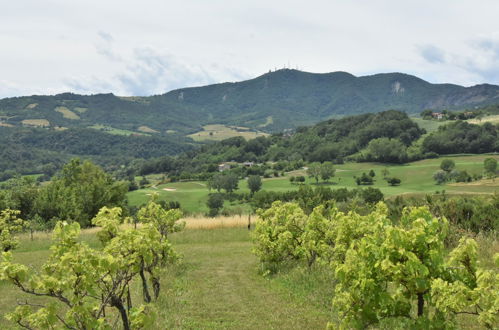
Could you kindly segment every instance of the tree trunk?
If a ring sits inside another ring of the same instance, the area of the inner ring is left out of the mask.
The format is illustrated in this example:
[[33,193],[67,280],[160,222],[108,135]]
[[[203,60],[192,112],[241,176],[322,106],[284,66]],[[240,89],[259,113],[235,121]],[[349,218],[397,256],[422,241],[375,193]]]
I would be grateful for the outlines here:
[[417,294],[418,300],[418,311],[417,313],[418,317],[423,315],[424,307],[424,295],[423,293],[419,293]]
[[111,304],[116,308],[117,308],[120,314],[122,321],[124,330],[130,330],[130,323],[128,317],[127,312],[122,302],[118,297],[114,296],[111,299]]
[[314,264],[317,257],[317,253],[314,251],[312,251],[310,257],[309,259],[308,257],[308,267],[311,268],[313,264]]
[[151,296],[150,296],[146,278],[143,268],[142,270],[141,268],[140,273],[139,273],[142,281],[143,293],[144,302],[149,303],[151,302]]
[[160,282],[159,278],[155,277],[152,277],[152,281],[154,296],[155,300],[157,300],[159,296],[160,290]]

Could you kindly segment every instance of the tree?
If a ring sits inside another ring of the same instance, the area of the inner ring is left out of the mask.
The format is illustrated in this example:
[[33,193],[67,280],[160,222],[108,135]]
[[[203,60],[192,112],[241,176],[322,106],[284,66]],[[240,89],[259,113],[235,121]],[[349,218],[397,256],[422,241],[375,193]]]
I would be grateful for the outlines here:
[[373,179],[372,177],[368,175],[364,172],[361,177],[359,177],[355,178],[357,185],[372,185],[373,183]]
[[389,185],[393,186],[400,185],[401,181],[399,178],[393,177],[391,178],[387,178],[387,183],[388,181]]
[[16,210],[7,209],[0,212],[0,251],[7,252],[16,248],[18,244],[18,242],[14,235],[22,230],[26,226],[26,222],[18,217],[21,212]]
[[486,158],[484,161],[484,168],[485,174],[489,177],[494,178],[496,174],[497,170],[497,160],[493,158]]
[[334,177],[336,171],[333,166],[330,162],[326,162],[322,164],[320,168],[320,175],[323,180],[327,182],[331,177]]
[[229,173],[230,174],[223,175],[222,178],[222,188],[226,190],[227,193],[231,193],[235,190],[238,189],[238,178],[235,174]]
[[386,167],[382,169],[382,174],[385,179],[390,173],[387,167]]
[[213,217],[217,215],[220,209],[223,207],[224,201],[223,195],[219,193],[214,193],[216,194],[211,194],[208,196],[207,205],[209,207],[210,211],[209,215]]
[[443,159],[440,165],[440,168],[444,171],[448,173],[452,171],[455,167],[455,163],[453,160],[449,159]]
[[38,303],[23,302],[11,313],[7,314],[7,318],[23,328],[40,328],[99,329],[110,328],[113,321],[106,319],[106,310],[111,307],[118,312],[125,330],[131,329],[133,324],[136,328],[145,327],[151,320],[151,311],[149,306],[145,305],[132,306],[129,287],[139,270],[139,259],[148,258],[150,251],[156,248],[158,242],[153,236],[143,236],[133,239],[126,235],[119,235],[110,240],[104,250],[95,250],[79,240],[80,225],[76,223],[57,222],[54,231],[54,242],[51,248],[51,254],[39,273],[35,273],[26,266],[14,263],[10,252],[4,253],[0,265],[0,280],[8,280],[27,295],[47,297],[47,303]]
[[433,178],[436,182],[439,186],[440,185],[444,183],[448,180],[448,176],[446,171],[440,170],[433,174]]
[[375,177],[375,173],[373,169],[371,169],[368,174],[369,174],[370,177],[373,178]]
[[262,185],[262,181],[259,175],[252,175],[250,177],[249,175],[247,182],[249,190],[250,188],[251,195],[260,190]]
[[73,159],[68,163],[51,183],[41,188],[35,202],[35,206],[39,215],[46,221],[68,219],[79,222],[84,227],[90,225],[91,220],[103,206],[114,207],[112,206],[124,207],[126,200],[126,194],[128,190],[128,182],[117,182],[100,168],[89,161],[82,162],[78,159]]
[[272,202],[272,207],[267,210],[259,210],[258,214],[261,220],[257,222],[252,237],[255,245],[253,251],[259,258],[266,272],[272,272],[276,270],[278,265],[288,260],[299,259],[300,257],[301,236],[305,227],[306,220],[306,216],[301,208],[295,203],[284,203],[280,201]]
[[432,117],[433,111],[429,109],[427,109],[423,110],[420,114],[420,116],[424,119],[430,119]]
[[366,149],[366,154],[367,160],[383,162],[394,163],[403,163],[407,161],[407,147],[398,139],[382,138],[378,138],[370,141]]
[[319,163],[312,163],[310,164],[309,165],[307,171],[308,176],[312,178],[315,178],[317,184],[319,181],[319,179],[321,175],[321,164]]

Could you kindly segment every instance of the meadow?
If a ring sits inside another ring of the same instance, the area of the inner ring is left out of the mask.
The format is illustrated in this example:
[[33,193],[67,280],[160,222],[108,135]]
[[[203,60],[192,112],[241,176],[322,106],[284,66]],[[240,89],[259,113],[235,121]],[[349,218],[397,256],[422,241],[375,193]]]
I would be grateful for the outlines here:
[[[449,183],[438,186],[433,179],[433,173],[440,169],[440,164],[443,158],[428,159],[405,164],[358,163],[348,163],[334,166],[337,174],[327,183],[320,181],[319,184],[334,188],[358,188],[354,176],[361,176],[363,172],[368,173],[371,169],[375,171],[375,183],[369,187],[379,188],[387,198],[399,195],[415,195],[430,194],[444,190],[450,194],[492,194],[499,189],[499,180],[482,180],[469,183]],[[184,210],[189,213],[206,213],[208,209],[206,203],[209,192],[205,182],[197,181],[179,182],[155,185],[128,193],[129,205],[138,206],[147,202],[153,193],[159,194],[159,199],[179,202]],[[476,174],[480,175],[483,171],[483,160],[491,156],[499,161],[499,155],[457,155],[445,157],[454,160],[457,170],[465,170],[471,175]],[[262,190],[275,191],[281,191],[298,190],[299,184],[290,183],[289,177],[301,175],[307,176],[305,169],[286,173],[282,177],[263,179]],[[398,177],[403,182],[398,186],[389,186],[383,178],[382,172],[386,168],[389,172],[388,177]],[[246,181],[240,179],[238,192],[249,192]],[[315,180],[307,177],[305,184],[315,185]],[[152,183],[157,181],[157,175],[148,177]]]
[[203,126],[203,130],[189,135],[187,136],[196,141],[221,141],[221,140],[233,137],[240,136],[244,137],[246,139],[251,139],[262,136],[268,136],[269,134],[258,131],[251,130],[246,127],[239,127],[229,126],[218,124],[212,124]]

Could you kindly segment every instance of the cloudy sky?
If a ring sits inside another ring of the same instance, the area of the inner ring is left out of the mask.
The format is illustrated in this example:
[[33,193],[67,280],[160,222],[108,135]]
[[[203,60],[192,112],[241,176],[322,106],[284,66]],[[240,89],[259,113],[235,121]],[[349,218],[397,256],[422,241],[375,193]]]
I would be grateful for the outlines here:
[[403,72],[413,74],[434,83],[449,82],[468,86],[481,83],[499,83],[499,1],[493,0],[396,0],[310,0],[306,1],[282,0],[143,0],[139,1],[117,0],[2,0],[0,6],[0,97],[37,94],[52,94],[68,91],[85,94],[111,92],[120,95],[144,95],[159,94],[177,88],[252,78],[276,68],[289,67],[312,72],[348,71],[356,75],[364,75],[382,72]]

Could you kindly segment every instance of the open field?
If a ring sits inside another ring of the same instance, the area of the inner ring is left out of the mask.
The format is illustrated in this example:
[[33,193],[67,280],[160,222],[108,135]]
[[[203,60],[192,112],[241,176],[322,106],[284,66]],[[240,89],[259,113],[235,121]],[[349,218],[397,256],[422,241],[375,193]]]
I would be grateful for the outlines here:
[[232,137],[238,136],[242,136],[246,139],[252,139],[261,136],[268,136],[269,134],[261,132],[249,131],[249,129],[244,127],[235,127],[216,124],[214,125],[209,125],[203,126],[203,130],[189,135],[193,140],[198,141],[210,140],[213,141],[218,141]]
[[41,127],[48,127],[50,126],[50,122],[48,120],[44,119],[26,119],[21,121],[23,125]]
[[495,124],[499,123],[499,115],[492,115],[490,116],[486,116],[479,119],[475,119],[467,120],[467,122],[474,124],[482,124],[486,122],[489,122]]
[[136,132],[135,131],[119,129],[113,127],[102,125],[94,125],[87,127],[94,129],[102,131],[110,134],[121,135],[126,135],[126,136],[134,134],[139,135],[148,135],[148,134]]
[[151,128],[147,126],[141,126],[136,130],[146,133],[159,133],[158,131]]
[[[436,185],[432,177],[433,173],[437,171],[443,158],[429,159],[400,165],[373,163],[348,163],[340,165],[335,165],[336,175],[328,184],[320,183],[332,188],[357,188],[354,176],[361,176],[363,172],[368,172],[372,168],[376,174],[374,184],[369,187],[379,188],[386,197],[408,194],[424,194],[444,190],[448,193],[455,194],[491,194],[499,190],[499,179],[493,180],[484,180],[476,182],[467,183]],[[133,191],[128,194],[130,205],[140,205],[147,202],[153,193],[157,193],[160,199],[164,199],[168,201],[178,201],[183,209],[190,213],[206,213],[208,209],[206,203],[209,193],[205,182],[178,182],[159,185],[155,187]],[[499,159],[499,155],[474,155],[466,156],[460,155],[445,157],[455,160],[457,170],[465,170],[470,174],[482,174],[483,168],[483,160],[488,157]],[[289,176],[306,175],[305,170],[287,173],[285,177],[263,179],[262,190],[275,191],[286,191],[299,189],[299,185],[290,183]],[[389,176],[399,177],[402,181],[400,186],[389,186],[383,178],[381,172],[386,168],[389,172]],[[249,192],[245,180],[240,180],[238,192]],[[315,184],[314,180],[307,177],[306,184]]]
[[439,120],[441,121],[435,120],[425,120],[421,118],[417,117],[411,117],[411,121],[412,120],[417,123],[419,127],[423,128],[429,133],[430,133],[437,130],[439,126],[441,126],[450,122],[451,121]]
[[68,107],[61,106],[54,108],[55,111],[60,113],[62,114],[64,118],[69,119],[75,120],[79,120],[80,118],[77,114],[67,108]]

